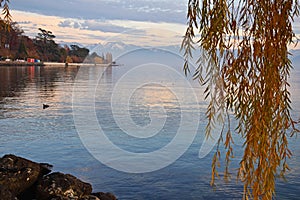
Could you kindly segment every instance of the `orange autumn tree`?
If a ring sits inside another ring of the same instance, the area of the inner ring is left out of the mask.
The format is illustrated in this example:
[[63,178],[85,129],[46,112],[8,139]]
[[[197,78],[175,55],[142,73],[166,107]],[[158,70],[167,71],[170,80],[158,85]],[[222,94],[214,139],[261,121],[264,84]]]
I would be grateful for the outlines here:
[[[294,18],[299,15],[299,2],[294,0],[271,0],[267,1],[243,0],[236,1],[232,0],[188,0],[188,24],[182,44],[186,61],[184,67],[186,73],[190,70],[188,64],[196,45],[207,52],[208,58],[207,62],[202,62],[202,57],[200,57],[194,77],[206,86],[205,94],[210,102],[207,109],[208,124],[205,132],[208,138],[216,123],[225,123],[225,119],[230,121],[229,112],[239,121],[235,131],[244,138],[244,153],[241,159],[237,175],[244,185],[244,199],[272,199],[275,194],[275,178],[277,174],[283,175],[288,168],[287,160],[292,155],[288,147],[288,137],[297,132],[296,123],[291,116],[290,94],[288,90],[289,86],[288,80],[290,71],[292,67],[289,57],[288,46],[292,44],[295,38],[292,25]],[[218,137],[218,146],[223,143],[226,150],[225,157],[225,178],[229,176],[228,166],[233,154],[232,144],[233,140],[230,128]],[[221,154],[218,147],[212,162],[212,176],[211,185],[214,185],[215,179],[218,175],[217,168],[219,164]]]

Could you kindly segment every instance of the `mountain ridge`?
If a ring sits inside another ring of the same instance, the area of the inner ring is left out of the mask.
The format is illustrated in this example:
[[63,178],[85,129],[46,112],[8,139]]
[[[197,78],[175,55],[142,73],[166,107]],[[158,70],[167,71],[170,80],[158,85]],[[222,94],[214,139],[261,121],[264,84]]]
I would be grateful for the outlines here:
[[180,54],[180,45],[159,46],[141,46],[130,44],[126,44],[122,42],[108,42],[104,44],[101,43],[88,45],[84,47],[90,50],[90,53],[96,52],[99,55],[105,54],[108,52],[112,53],[113,57],[116,58],[126,53],[131,52],[136,50],[145,49],[154,49],[152,50],[158,49],[166,51],[171,51],[169,52]]
[[[114,59],[115,59],[129,52],[144,49],[157,50],[166,51],[177,54],[180,56],[183,56],[183,54],[180,50],[180,44],[176,45],[162,46],[148,46],[128,44],[125,43],[120,41],[116,41],[114,42],[98,43],[87,45],[83,45],[79,43],[71,43],[88,49],[89,49],[90,53],[96,52],[99,56],[104,55],[109,52],[112,53]],[[294,50],[290,50],[291,55],[290,56],[291,59],[294,65],[299,66],[300,62],[300,49],[292,49]],[[71,45],[69,43],[66,45]]]

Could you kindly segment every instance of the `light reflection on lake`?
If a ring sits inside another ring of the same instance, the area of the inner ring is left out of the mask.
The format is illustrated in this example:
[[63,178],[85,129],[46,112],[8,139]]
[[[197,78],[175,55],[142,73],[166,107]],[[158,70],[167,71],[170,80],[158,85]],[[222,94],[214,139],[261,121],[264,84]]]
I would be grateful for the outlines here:
[[[234,174],[231,182],[227,183],[218,180],[215,192],[209,185],[212,153],[202,159],[198,159],[198,153],[204,137],[204,131],[206,123],[204,119],[204,102],[200,105],[190,105],[199,108],[202,112],[198,133],[193,143],[185,154],[172,165],[155,172],[139,174],[129,174],[111,169],[94,159],[83,146],[75,129],[72,112],[72,95],[74,80],[78,71],[78,67],[0,67],[0,155],[12,153],[40,162],[48,162],[54,165],[54,170],[73,174],[85,181],[91,182],[95,191],[114,192],[119,199],[241,199],[242,186],[236,183]],[[163,106],[167,109],[165,115],[169,117],[166,121],[165,133],[166,137],[172,137],[178,127],[179,119],[178,103],[174,95],[165,88],[155,85],[148,85],[137,90],[130,100],[134,102],[130,110],[130,115],[137,124],[143,126],[149,123],[149,106]],[[292,138],[289,145],[295,154],[290,161],[291,172],[287,175],[287,183],[281,180],[277,181],[277,199],[297,199],[300,194],[299,190],[300,186],[300,138]],[[110,104],[110,98],[102,95],[107,93],[99,91],[99,100],[96,104],[98,118],[104,129],[115,133],[110,136],[115,143],[122,145],[120,138],[125,137],[121,135],[111,115]],[[299,117],[300,109],[300,71],[295,70],[292,74],[292,85],[291,89],[294,111],[294,115]],[[101,89],[110,91],[126,66],[119,66],[106,70],[102,79],[107,87]],[[241,147],[242,143],[236,136],[235,153],[236,157],[231,164],[233,173],[238,165],[238,160],[241,156]],[[150,150],[159,148],[167,143],[169,139],[158,141],[154,140],[150,142],[144,141]],[[131,140],[132,145],[122,147],[130,150],[133,145],[138,153],[144,145]],[[51,106],[44,110],[42,108],[44,102]],[[93,75],[94,65],[87,70]],[[199,88],[199,95],[203,92]]]

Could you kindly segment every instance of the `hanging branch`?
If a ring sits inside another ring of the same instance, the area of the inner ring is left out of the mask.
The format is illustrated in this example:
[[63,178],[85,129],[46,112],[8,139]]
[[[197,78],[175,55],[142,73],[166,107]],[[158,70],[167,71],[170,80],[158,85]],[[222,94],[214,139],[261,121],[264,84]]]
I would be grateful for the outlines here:
[[10,30],[10,25],[12,21],[12,17],[10,13],[9,4],[10,0],[0,0],[0,7],[3,7],[2,12],[3,17],[4,15],[3,19],[5,23],[5,27],[9,32]]
[[[291,23],[295,16],[299,16],[299,2],[295,0],[261,1],[243,0],[236,1],[232,0],[201,0],[188,0],[188,27],[181,46],[185,51],[184,55],[186,60],[184,70],[189,71],[188,61],[192,56],[192,46],[196,43],[210,55],[208,64],[204,65],[200,61],[194,77],[199,79],[206,88],[205,95],[210,101],[207,111],[208,124],[206,128],[206,135],[209,136],[216,123],[223,123],[228,111],[232,112],[238,123],[235,131],[244,138],[244,154],[240,162],[238,177],[244,184],[244,199],[271,199],[275,194],[275,177],[281,167],[281,176],[288,168],[287,160],[292,154],[288,147],[288,142],[287,138],[297,132],[296,123],[290,115],[291,105],[288,79],[292,65],[289,59],[288,46],[292,43],[295,36]],[[219,139],[218,146],[223,142],[227,150],[225,159],[226,163],[225,178],[228,177],[228,168],[230,159],[233,155],[231,129],[227,130],[225,141]],[[212,162],[212,178],[211,185],[214,185],[215,177],[218,173],[216,168],[219,164],[220,152],[218,148]],[[207,73],[203,77],[203,72]]]

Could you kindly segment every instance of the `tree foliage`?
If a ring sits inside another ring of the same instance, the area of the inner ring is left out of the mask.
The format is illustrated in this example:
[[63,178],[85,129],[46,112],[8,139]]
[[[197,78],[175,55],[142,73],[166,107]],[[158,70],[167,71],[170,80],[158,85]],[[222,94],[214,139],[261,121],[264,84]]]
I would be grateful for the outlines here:
[[[34,45],[32,41],[29,37],[23,35],[23,31],[18,25],[16,22],[11,22],[8,26],[6,23],[6,22],[0,19],[0,56],[4,58],[8,57],[14,59],[23,59],[26,57],[36,57],[37,53],[35,49]],[[10,31],[7,30],[7,26],[8,27]]]
[[41,28],[39,28],[39,32],[34,40],[34,42],[40,57],[43,61],[55,61],[59,59],[60,57],[58,46],[54,40],[55,36],[52,32]]
[[[25,35],[23,31],[16,22],[12,22],[8,25],[10,32],[5,28],[6,22],[0,19],[0,57],[4,58],[19,59],[33,58],[43,60],[41,61],[61,62],[65,62],[68,55],[73,62],[83,62],[84,58],[89,54],[89,49],[83,48],[73,45],[71,50],[67,45],[62,47],[54,41],[55,35],[50,31],[40,28],[38,33],[36,37],[32,39]],[[70,58],[68,61],[70,62]]]
[[69,57],[70,55],[74,63],[75,62],[83,62],[85,58],[89,55],[89,51],[88,49],[83,47],[79,47],[78,45],[70,45],[70,49],[71,48],[69,52]]
[[[55,42],[54,40],[56,36],[50,31],[40,28],[39,27],[39,32],[34,40],[35,45],[37,50],[39,54],[39,58],[43,61],[60,62],[66,62],[67,55],[68,56],[69,56],[73,62],[77,62],[79,63],[84,61],[85,57],[89,55],[89,50],[86,48],[82,48],[76,45],[71,45],[70,48],[67,46],[62,47]],[[70,61],[70,59],[67,60]]]
[[28,54],[26,46],[23,39],[21,39],[18,50],[16,56],[18,58],[24,58],[28,57]]
[[[271,199],[275,194],[275,178],[277,174],[283,175],[288,168],[287,160],[292,154],[288,147],[288,137],[299,131],[296,127],[296,123],[291,116],[291,105],[288,79],[292,65],[289,56],[288,46],[292,43],[295,36],[292,27],[293,18],[299,15],[299,2],[295,0],[262,1],[242,0],[237,1],[231,0],[188,0],[188,22],[186,32],[182,44],[186,61],[184,67],[186,73],[190,70],[188,62],[197,43],[209,56],[207,62],[201,62],[203,57],[200,57],[194,77],[206,86],[205,95],[210,101],[207,111],[208,124],[206,130],[206,136],[211,135],[211,131],[216,123],[224,123],[230,113],[239,121],[235,131],[244,138],[244,152],[237,175],[244,185],[244,199]],[[228,168],[233,152],[232,146],[233,140],[230,128],[226,132],[222,132],[221,136],[218,141],[218,146],[223,142],[226,149],[225,162],[226,160],[225,178],[229,176]],[[211,184],[214,185],[215,177],[218,176],[217,167],[220,157],[219,147],[213,157],[212,166],[212,177]]]

